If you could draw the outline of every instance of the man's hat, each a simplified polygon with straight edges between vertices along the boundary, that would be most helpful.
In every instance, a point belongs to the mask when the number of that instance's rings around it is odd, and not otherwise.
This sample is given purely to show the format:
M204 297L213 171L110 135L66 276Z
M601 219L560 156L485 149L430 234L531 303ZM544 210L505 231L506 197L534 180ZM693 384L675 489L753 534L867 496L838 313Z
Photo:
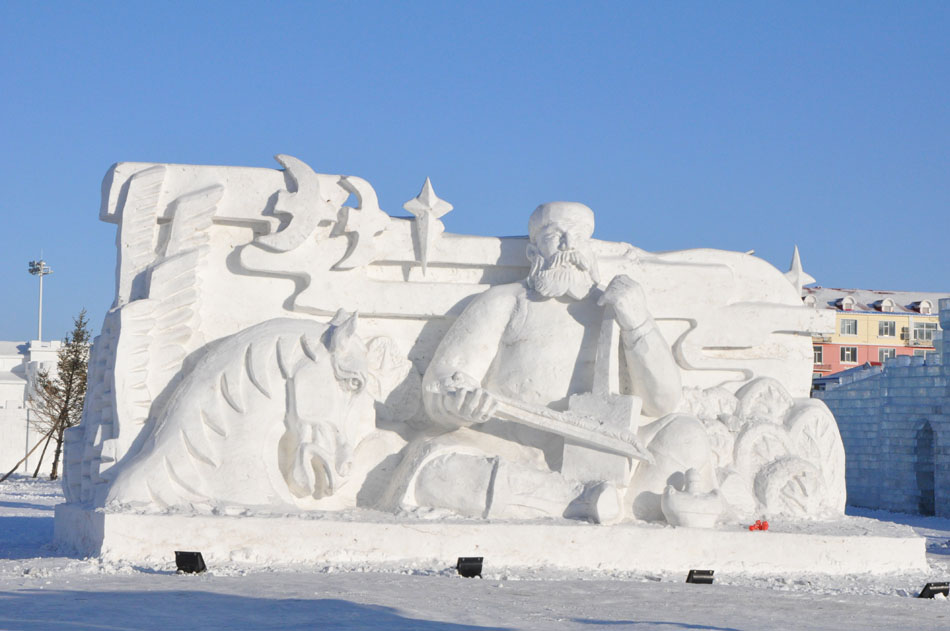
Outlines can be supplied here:
M593 234L594 226L594 215L592 210L587 206L581 203L575 202L558 201L541 204L532 213L529 220L529 238L534 241L538 233L545 227L553 222L565 221L577 224L585 227L588 237Z

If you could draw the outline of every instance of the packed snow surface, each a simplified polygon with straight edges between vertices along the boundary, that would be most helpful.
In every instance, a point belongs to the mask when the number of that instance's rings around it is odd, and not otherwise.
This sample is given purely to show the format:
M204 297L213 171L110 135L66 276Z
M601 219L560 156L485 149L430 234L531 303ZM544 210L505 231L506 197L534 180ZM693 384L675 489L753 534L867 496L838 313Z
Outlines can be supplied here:
M459 578L448 558L444 567L340 566L270 566L251 570L238 565L213 566L202 575L176 575L172 551L165 565L146 567L67 557L51 546L54 504L63 501L59 483L15 477L0 484L0 629L108 629L113 630L189 628L218 629L586 629L596 628L737 630L784 629L840 630L845 629L950 629L950 606L946 600L914 598L925 582L950 580L950 520L872 511L852 511L861 516L909 526L928 540L929 571L902 574L831 576L816 574L757 576L717 572L714 585L686 585L684 573L567 572L536 568L516 572L493 570L487 558L482 580Z

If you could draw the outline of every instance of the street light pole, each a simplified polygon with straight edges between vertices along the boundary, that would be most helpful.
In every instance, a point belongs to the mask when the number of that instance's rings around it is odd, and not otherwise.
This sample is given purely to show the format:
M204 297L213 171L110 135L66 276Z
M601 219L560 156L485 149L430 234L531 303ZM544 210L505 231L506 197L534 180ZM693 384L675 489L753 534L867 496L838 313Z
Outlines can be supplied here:
M29 261L29 271L32 275L39 276L39 299L38 322L38 341L42 341L42 317L43 295L43 277L54 272L47 265L44 259Z

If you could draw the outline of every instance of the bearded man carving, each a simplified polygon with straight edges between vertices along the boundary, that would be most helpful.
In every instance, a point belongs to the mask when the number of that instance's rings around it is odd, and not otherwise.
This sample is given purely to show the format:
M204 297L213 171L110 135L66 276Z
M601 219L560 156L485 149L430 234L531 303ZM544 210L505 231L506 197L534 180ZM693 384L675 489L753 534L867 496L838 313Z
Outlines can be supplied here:
M444 336L424 376L424 403L431 421L448 433L412 447L405 462L415 469L401 492L401 504L445 508L469 516L516 518L569 515L569 505L591 490L590 485L560 475L564 439L551 433L499 419L495 415L499 397L564 412L572 395L592 392L599 332L609 306L620 329L623 377L630 393L641 398L643 416L659 420L640 428L639 437L655 456L653 464L640 463L631 479L618 485L635 489L617 515L575 514L596 521L631 516L653 520L663 519L658 498L673 476L695 468L707 488L716 485L704 429L695 418L674 414L682 395L679 367L650 314L642 288L632 278L621 274L603 286L590 242L594 227L594 213L584 204L554 201L540 206L530 215L528 257L531 267L529 276L522 282L493 287L474 299ZM615 488L613 492L622 494L627 488Z

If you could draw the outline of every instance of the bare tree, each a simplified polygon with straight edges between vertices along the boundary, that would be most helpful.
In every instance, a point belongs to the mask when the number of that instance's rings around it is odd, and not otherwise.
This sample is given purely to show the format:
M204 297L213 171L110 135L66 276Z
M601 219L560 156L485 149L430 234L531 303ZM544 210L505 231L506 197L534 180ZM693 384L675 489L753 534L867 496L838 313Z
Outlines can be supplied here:
M66 337L58 353L57 370L55 376L50 376L49 371L43 370L38 372L29 399L30 405L35 415L32 425L38 432L47 438L33 477L37 477L48 446L53 442L55 446L50 479L57 479L63 444L65 430L80 423L86 391L90 338L85 308L74 319L74 329Z

